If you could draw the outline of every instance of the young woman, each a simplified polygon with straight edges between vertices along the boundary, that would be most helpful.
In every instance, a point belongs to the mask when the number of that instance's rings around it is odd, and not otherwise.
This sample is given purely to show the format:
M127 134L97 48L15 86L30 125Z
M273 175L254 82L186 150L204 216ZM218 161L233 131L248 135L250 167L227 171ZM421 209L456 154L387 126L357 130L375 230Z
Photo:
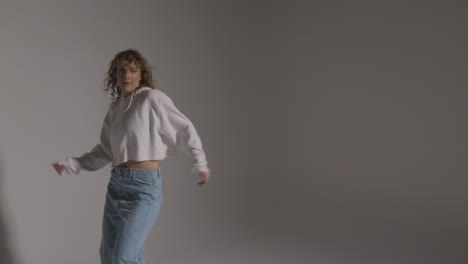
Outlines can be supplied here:
M192 171L199 174L202 178L198 185L203 186L209 181L210 173L200 137L191 121L177 109L172 100L162 91L154 87L151 67L145 58L136 50L125 50L117 54L111 62L105 82L106 91L110 91L113 98L103 122L99 143L88 152L79 157L70 157L52 164L59 174L78 174L80 170L95 171L112 162L111 178L108 184L102 224L102 238L100 248L101 264L145 263L142 252L146 238L155 222L162 204L163 187L160 169L160 161L179 152L187 154L192 159Z

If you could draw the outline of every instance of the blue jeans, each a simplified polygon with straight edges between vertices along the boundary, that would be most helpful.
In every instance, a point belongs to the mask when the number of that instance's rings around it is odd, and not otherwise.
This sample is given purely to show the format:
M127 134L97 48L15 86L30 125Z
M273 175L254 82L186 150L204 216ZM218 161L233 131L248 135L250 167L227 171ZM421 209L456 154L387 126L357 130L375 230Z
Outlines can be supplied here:
M100 252L101 264L144 264L145 262L142 252L144 247L144 243L156 220L159 213L162 202L163 192L163 186L159 168L130 168L118 166L112 167L111 176L107 189L102 225L102 238L100 248Z

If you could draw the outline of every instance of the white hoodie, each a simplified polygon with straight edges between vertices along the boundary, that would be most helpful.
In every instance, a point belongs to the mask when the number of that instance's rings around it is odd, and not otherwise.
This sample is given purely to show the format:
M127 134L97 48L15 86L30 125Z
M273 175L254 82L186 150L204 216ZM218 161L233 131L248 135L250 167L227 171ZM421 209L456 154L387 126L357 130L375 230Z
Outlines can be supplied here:
M186 154L192 159L192 172L209 171L205 153L203 149L201 140L192 122L182 113L176 107L171 99L161 90L148 87L141 87L133 92L130 96L120 98L119 102L114 107L110 106L103 123L99 143L94 146L91 151L84 154L80 157L70 157L57 163L64 165L67 173L79 174L80 170L95 171L112 162L112 167L127 161L162 160L179 152Z

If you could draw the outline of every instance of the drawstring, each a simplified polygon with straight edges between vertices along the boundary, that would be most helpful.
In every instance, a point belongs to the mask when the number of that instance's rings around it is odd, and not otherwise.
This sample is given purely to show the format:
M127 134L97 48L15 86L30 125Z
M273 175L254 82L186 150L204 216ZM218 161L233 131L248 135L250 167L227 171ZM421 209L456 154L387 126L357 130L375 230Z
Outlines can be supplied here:
M133 98L133 94L132 92L130 99L130 101L127 107L123 112L125 112L130 108Z
M152 88L148 87L142 87L140 88L135 90L131 93L130 97L130 101L128 105L124 111L122 112L126 112L130 107L132 103L134 95L135 95L145 90L152 90Z

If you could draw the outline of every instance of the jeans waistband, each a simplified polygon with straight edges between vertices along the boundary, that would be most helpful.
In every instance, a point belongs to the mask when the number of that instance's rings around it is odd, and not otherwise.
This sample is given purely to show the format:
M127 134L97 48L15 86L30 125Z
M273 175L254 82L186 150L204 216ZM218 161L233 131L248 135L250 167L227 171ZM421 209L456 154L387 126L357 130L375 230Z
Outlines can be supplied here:
M116 172L122 176L132 176L133 172L142 172L155 171L160 170L160 167L156 168L132 168L121 166L114 166L113 165L112 170Z

